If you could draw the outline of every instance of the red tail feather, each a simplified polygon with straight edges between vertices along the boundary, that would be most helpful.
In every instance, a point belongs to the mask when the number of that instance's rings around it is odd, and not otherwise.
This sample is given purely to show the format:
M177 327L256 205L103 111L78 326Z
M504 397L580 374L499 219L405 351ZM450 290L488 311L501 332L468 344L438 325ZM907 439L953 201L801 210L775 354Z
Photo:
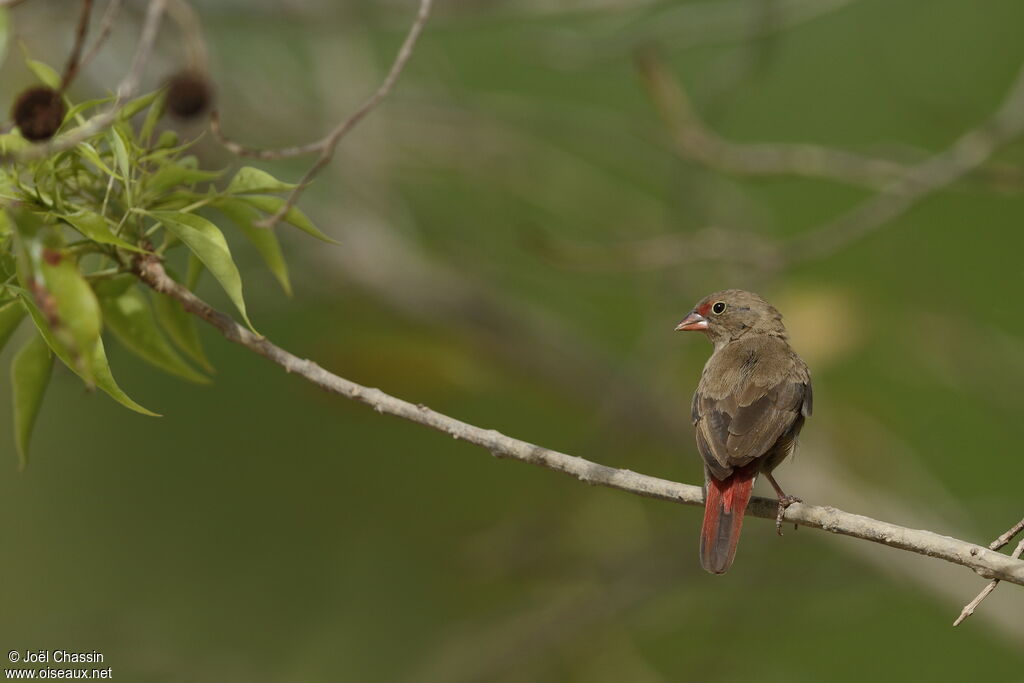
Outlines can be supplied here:
M744 467L735 469L729 477L720 481L709 475L706 488L705 513L701 532L700 553L701 564L706 571L717 574L724 574L733 563L740 535L745 510L750 498L754 481L758 473L758 462L753 462Z

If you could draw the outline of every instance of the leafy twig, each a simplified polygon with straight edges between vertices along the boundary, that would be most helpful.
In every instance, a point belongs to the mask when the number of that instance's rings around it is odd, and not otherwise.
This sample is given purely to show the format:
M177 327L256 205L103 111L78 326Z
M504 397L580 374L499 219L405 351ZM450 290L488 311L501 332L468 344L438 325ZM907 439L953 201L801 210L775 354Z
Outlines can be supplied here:
M86 123L47 143L30 146L16 153L6 154L1 157L18 163L46 157L72 148L108 127L116 120L117 116L137 90L157 36L167 0L150 0L146 15L130 70L118 85L114 103L105 111L95 116Z
M336 148L343 137L388 96L412 55L416 44L430 15L433 0L420 0L418 13L385 79L374 93L353 113L341 122L326 136L313 142L298 146L274 150L249 148L232 141L224 136L220 127L219 116L215 110L211 115L211 130L224 147L237 155L263 159L278 159L320 152L320 156L305 174L277 212L258 223L261 227L271 227L281 220L295 204L306 186L332 159Z

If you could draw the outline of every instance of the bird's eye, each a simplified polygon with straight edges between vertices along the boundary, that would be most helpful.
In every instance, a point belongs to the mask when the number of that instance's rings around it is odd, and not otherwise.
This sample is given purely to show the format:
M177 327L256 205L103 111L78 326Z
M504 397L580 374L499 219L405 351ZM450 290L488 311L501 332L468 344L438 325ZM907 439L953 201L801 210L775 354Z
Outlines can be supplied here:
M726 303L720 301L715 303L712 307L712 312L715 314L721 314L725 311L727 307Z

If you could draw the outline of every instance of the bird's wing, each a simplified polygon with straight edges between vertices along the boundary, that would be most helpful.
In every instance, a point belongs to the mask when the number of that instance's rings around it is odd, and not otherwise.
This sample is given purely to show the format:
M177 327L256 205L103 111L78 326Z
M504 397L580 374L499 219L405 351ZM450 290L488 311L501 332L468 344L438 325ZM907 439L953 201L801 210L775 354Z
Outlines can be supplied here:
M794 355L789 366L776 356L773 363L761 355L773 355L771 350L760 349L752 368L730 377L720 373L716 376L716 365L710 364L694 398L692 410L696 428L698 448L709 469L718 478L727 476L734 467L742 466L767 453L810 407L810 381L805 367ZM758 365L764 365L764 370L758 371Z

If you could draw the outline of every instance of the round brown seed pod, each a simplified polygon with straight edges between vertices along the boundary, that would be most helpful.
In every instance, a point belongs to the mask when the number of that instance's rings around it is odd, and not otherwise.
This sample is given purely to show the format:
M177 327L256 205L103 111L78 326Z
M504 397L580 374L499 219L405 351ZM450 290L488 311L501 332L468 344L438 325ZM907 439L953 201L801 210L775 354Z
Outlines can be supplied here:
M180 119L187 119L196 117L208 109L212 100L212 89L209 82L205 76L195 71L183 70L170 77L167 82L167 108L171 114Z
M50 139L58 131L66 113L66 106L60 94L51 88L44 86L34 86L22 92L17 99L12 109L11 115L22 136L28 140L36 142Z

